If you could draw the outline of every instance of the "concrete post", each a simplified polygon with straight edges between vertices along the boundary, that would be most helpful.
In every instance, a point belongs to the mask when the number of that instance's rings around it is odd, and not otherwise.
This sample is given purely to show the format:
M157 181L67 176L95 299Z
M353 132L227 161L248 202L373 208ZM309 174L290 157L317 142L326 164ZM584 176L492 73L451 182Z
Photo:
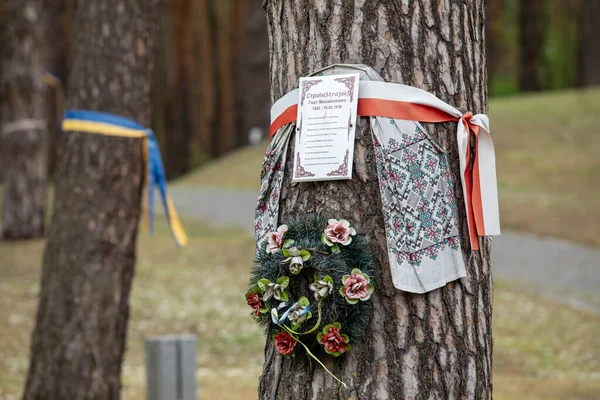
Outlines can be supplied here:
M196 400L196 337L192 335L170 335L146 338L145 347L147 378L147 400Z

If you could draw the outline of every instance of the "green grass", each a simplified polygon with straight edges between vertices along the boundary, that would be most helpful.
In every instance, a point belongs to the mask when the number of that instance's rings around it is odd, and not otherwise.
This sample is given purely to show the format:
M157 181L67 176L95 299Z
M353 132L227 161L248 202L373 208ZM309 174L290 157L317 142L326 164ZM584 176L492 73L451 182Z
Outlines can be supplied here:
M597 228L600 223L600 208L597 203L600 196L600 136L599 132L600 116L600 89L581 91L569 91L496 99L490 101L490 114L492 134L495 141L502 228L564 238L593 245L600 245L600 236ZM260 167L267 143L237 151L194 172L177 183L184 184L258 190L260 186L259 177Z
M141 232L138 250L138 260L131 301L131 311L126 358L123 371L123 400L145 399L145 382L143 352L143 339L149 335L189 333L199 336L198 375L201 398L206 399L254 399L263 358L263 338L251 318L243 297L246 287L254 245L252 238L241 232L233 230L215 230L198 223L185 223L190 239L190 245L183 249L176 248L161 217L156 232L153 237ZM495 399L549 400L556 399L597 399L600 395L600 317L516 290L508 282L496 285L493 323L495 339L494 362ZM26 374L30 333L33 326L37 300L43 241L13 244L0 243L0 383L0 400L18 399Z
M264 141L256 146L249 146L232 152L216 160L208 162L201 168L191 173L176 181L175 185L194 185L232 189L245 189L258 191L260 187L260 169L262 161L268 145L268 141Z
M600 138L598 126L600 122L600 90L572 91L498 100L490 103L492 129L496 150L502 223L505 228L564 238L600 246L600 238L597 227L600 222L600 209L597 205L600 197L600 186L597 179L600 174Z

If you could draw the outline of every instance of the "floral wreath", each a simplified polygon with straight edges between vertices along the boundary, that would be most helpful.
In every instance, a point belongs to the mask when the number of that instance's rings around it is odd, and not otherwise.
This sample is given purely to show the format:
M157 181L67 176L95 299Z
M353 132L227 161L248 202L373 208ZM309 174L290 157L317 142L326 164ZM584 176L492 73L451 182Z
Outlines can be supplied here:
M351 344L360 341L372 314L371 296L374 290L372 255L365 237L357 233L347 220L327 219L314 215L305 215L278 227L276 232L270 232L260 246L251 276L249 289L245 296L247 304L251 307L256 320L266 333L272 335L275 347L284 357L294 357L298 342L309 355L331 374L311 351L320 348L326 353L335 357L341 356L351 350ZM344 383L334 376L340 383Z

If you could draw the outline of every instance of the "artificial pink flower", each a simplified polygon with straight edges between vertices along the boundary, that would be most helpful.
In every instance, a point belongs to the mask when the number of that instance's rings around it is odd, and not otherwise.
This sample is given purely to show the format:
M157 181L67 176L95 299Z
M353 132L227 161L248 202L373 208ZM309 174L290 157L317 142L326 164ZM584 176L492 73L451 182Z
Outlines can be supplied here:
M324 230L324 233L322 237L322 241L329 246L333 246L337 243L342 245L346 245L350 244L352 240L352 236L356 235L356 232L354 228L350 226L350 224L347 220L341 219L339 220L333 219L328 220L328 224Z
M369 299L374 290L374 285L370 284L370 278L358 269L353 269L350 275L346 275L342 277L343 286L339 290L341 296L345 297L347 302L351 304L356 304L359 300L364 301Z
M283 245L284 241L284 235L288 229L287 225L281 225L276 232L270 232L268 239L268 244L266 248L266 253L275 253L280 250Z

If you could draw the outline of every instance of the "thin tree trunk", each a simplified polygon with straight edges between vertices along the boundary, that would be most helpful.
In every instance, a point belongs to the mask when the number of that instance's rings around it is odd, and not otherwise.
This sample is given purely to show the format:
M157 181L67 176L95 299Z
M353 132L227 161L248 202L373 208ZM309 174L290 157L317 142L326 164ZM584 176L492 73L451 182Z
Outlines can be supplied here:
M520 56L519 87L522 91L537 91L541 89L539 78L539 71L542 48L542 44L543 0L528 0L519 2L519 36Z
M377 285L373 299L375 312L362 343L353 345L352 351L342 358L324 361L349 386L345 390L320 367L302 355L290 360L283 359L268 338L265 350L265 362L259 388L261 399L491 399L492 334L491 330L492 288L489 240L482 240L480 251L471 253L464 210L460 208L462 246L467 267L467 277L425 294L412 294L395 289L390 276L379 190L372 142L367 119L361 117L357 130L354 178L350 181L307 183L292 186L288 174L283 186L279 221L284 221L297 213L318 212L328 216L342 216L352 221L370 242L377 266L375 277ZM449 103L478 112L486 112L487 98L484 47L484 6L481 0L457 1L438 0L401 2L392 0L351 1L313 0L301 3L277 0L268 0L265 5L268 22L271 54L271 93L274 100L293 89L299 77L333 63L363 63L371 66L388 81L404 83L428 90ZM460 186L455 124L443 124L428 129L447 150L458 205L463 202ZM289 156L286 170L290 170L293 157Z
M245 66L245 59L243 58L242 47L246 33L245 30L248 19L248 0L237 0L232 3L230 15L231 25L230 40L231 44L230 53L230 63L232 67L232 91L235 113L235 119L234 123L235 129L235 147L246 145L248 142L248 132L244 127L244 120L246 113L244 99L246 93L242 92L241 80ZM263 16L261 4L257 7Z
M55 211L44 256L39 308L31 348L31 358L24 399L119 399L121 389L120 376L129 310L129 296L134 270L135 254L144 166L142 160L142 139L121 138L76 132L62 134L57 172ZM155 64L158 35L159 0L139 2L80 0L77 12L77 32L74 63L70 77L68 107L113 113L136 120L147 127L151 120L151 83Z
M193 133L193 141L194 153L198 156L204 158L214 157L216 153L216 147L213 143L213 125L216 118L216 87L214 69L215 69L213 41L214 31L214 22L211 17L211 8L209 0L198 0L195 7L194 42L194 66L192 74L194 80L197 84L193 85L194 110L198 113L198 123Z
M45 67L60 78L62 82L48 89L48 123L49 145L48 176L52 176L56 167L58 148L58 139L60 131L60 126L65 110L65 85L68 75L70 55L72 44L74 17L75 0L57 0L49 2L45 2L47 17L49 21L48 37L52 38L52 41L47 43L49 55L49 59Z
M598 42L600 39L600 0L582 0L580 7L580 13L579 56L578 81L580 86L585 86L600 85L600 46Z
M47 199L47 180L49 145L48 131L46 125L48 107L46 86L43 80L44 69L47 61L46 46L48 22L48 16L45 12L45 2L41 0L6 0L4 6L3 56L2 101L2 126L0 130L2 171L4 184L2 208L2 225L1 236L5 239L23 239L41 237L44 233L44 223Z
M502 58L502 39L503 25L502 17L505 0L485 0L486 12L486 23L485 27L486 35L486 60L489 83L499 70L499 68Z
M235 107L235 89L233 83L233 72L231 44L231 18L232 8L237 6L228 1L218 0L212 0L214 12L217 20L216 49L215 59L217 63L218 91L218 116L217 114L218 128L214 132L218 140L217 155L223 155L237 146L237 111Z
M270 103L269 82L269 47L267 27L267 23L262 6L263 0L248 0L245 30L242 40L241 59L242 64L239 87L240 99L243 105L242 110L243 114L241 130L247 139L250 129L256 127L261 128L267 136L270 121L269 116Z
M167 57L166 64L166 72L165 115L165 152L167 177L172 178L182 175L191 168L191 152L190 142L195 125L193 116L191 88L193 84L191 72L193 65L193 13L195 1L190 0L169 0L167 4L168 16L167 20L168 28L166 33L168 46L163 54Z

